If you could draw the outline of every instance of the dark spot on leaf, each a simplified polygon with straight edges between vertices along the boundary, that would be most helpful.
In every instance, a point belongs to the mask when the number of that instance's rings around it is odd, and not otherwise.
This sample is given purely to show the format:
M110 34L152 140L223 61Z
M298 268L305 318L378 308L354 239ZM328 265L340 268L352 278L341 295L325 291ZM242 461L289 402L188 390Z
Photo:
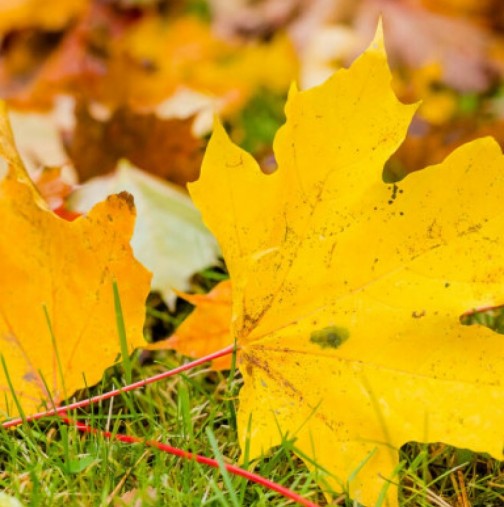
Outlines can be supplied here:
M426 311L424 310L420 311L413 311L412 313L412 317L418 319L425 316L426 315Z
M125 191L123 191L119 193L118 192L117 197L120 199L126 204L131 212L134 212L135 210L134 198L133 195ZM109 198L112 197L111 195Z
M328 327L312 332L310 339L311 342L316 344L323 348L337 348L343 344L349 337L348 329L334 326L328 326Z
M446 288L450 287L450 283L446 282L444 285L445 289Z
M32 372L28 372L23 376L23 380L29 382L34 382L37 380L37 376Z
M154 61L146 58L144 58L139 62L142 68L149 73L154 73L159 70L159 68Z

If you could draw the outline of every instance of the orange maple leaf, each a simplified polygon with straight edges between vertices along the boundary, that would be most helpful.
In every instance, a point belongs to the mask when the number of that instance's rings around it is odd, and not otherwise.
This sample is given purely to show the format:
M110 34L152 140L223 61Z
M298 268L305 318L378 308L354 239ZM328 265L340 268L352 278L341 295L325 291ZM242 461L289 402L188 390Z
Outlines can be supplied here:
M135 220L135 210L132 197L126 193L111 196L105 201L96 205L88 214L71 222L62 219L50 210L29 179L15 149L4 105L0 109L0 162L5 164L8 173L0 183L0 286L0 351L3 367L0 371L0 390L4 392L0 402L0 418L37 410L42 405L57 403L78 389L96 383L101 377L105 368L113 364L121 352L114 307L113 281L117 281L125 320L128 353L144 344L142 329L145 309L145 301L150 285L150 274L133 256L129 243Z
M231 282L227 280L218 284L207 294L188 294L177 291L177 295L195 306L196 308L169 339L158 342L149 347L152 350L161 350L172 349L190 357L199 358L233 343L233 339L230 332L231 310ZM212 361L212 368L216 370L227 369L231 368L231 360L228 355Z

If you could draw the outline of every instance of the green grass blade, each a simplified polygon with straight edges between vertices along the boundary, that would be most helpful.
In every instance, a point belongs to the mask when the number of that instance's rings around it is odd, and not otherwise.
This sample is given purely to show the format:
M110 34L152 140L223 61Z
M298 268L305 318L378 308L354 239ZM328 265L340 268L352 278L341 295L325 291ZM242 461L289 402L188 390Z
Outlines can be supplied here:
M6 380L7 380L8 386L19 413L21 419L25 420L26 418L25 414L23 410L20 402L18 398L8 371L7 365L4 357L1 353L0 357Z
M205 430L209 441L212 448L213 453L219 465L219 469L221 473L224 483L228 491L233 507L240 507L239 501L235 491L233 485L231 478L226 468L222 455L219 450L216 438L210 428L206 427Z
M65 399L69 398L68 397L65 386L65 379L61 362L58 348L56 339L52 325L47 307L44 303L43 305L43 309L51 339L51 341L55 355L59 374L62 387L63 397ZM49 388L46 392L50 393ZM54 403L51 405L54 406Z
M120 343L122 359L126 382L128 384L132 383L132 366L127 343L126 331L125 326L117 281L114 280L113 284L114 304L117 329Z

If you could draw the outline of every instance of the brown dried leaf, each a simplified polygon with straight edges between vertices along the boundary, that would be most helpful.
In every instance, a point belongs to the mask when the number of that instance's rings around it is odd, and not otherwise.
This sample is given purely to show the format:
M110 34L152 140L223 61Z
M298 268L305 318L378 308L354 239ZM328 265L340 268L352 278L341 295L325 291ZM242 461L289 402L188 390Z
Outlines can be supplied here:
M192 134L193 117L182 119L162 119L153 114L139 114L126 107L116 110L108 120L101 121L94 118L85 104L78 104L76 114L76 129L66 136L66 149L80 177L81 181L85 181L95 176L108 173L115 169L120 158L126 158L136 166L150 173L183 186L189 181L194 181L198 176L202 158L203 142Z
M440 163L456 148L481 137L492 136L504 150L504 121L500 120L488 122L478 126L468 120L436 126L423 126L429 130L418 135L409 134L396 152L387 163L387 171L395 177L401 177L408 173L419 170L427 166Z

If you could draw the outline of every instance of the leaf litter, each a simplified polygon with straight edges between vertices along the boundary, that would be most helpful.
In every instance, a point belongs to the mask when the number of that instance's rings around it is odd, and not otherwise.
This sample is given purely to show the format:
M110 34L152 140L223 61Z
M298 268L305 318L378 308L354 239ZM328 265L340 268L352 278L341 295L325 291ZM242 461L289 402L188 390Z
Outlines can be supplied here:
M249 252L245 251L245 264L250 263L250 266L239 266L239 270L236 265L233 271L238 272L244 271L248 273L250 268L251 276L247 275L247 279L244 281L239 281L238 286L238 294L247 292L248 284L250 284L252 288L251 292L253 297L256 292L260 292L255 285L259 285L259 283L264 283L264 280L260 280L256 281L252 280L254 271L252 268L257 264L263 262L267 266L271 259L273 259L276 266L275 270L279 272L276 281L274 276L273 279L273 285L276 292L273 297L269 296L264 297L259 307L262 303L263 309L254 312L254 305L257 301L257 298L251 302L254 304L248 305L245 297L241 298L241 302L236 303L237 299L235 297L235 307L233 311L233 317L234 321L233 330L240 329L243 331L239 337L241 340L240 344L243 343L249 347L248 351L247 349L242 347L243 351L241 355L241 359L243 362L241 366L245 371L249 377L248 381L250 391L250 378L257 374L257 370L266 372L268 377L274 377L275 373L274 369L270 363L263 356L259 357L256 350L254 348L255 341L264 341L266 336L271 336L271 329L262 329L261 326L264 326L264 322L268 323L268 317L269 307L277 305L280 310L283 310L285 305L289 307L289 302L286 303L281 300L288 299L296 289L295 285L293 283L289 288L288 283L290 281L289 277L295 276L290 274L291 272L296 270L295 265L297 261L297 253L293 255L282 252L279 254L277 253L287 246L286 250L292 249L294 250L299 249L300 244L302 250L304 243L313 241L314 237L308 233L301 231L302 232L296 231L296 227L291 227L290 222L291 218L297 213L288 213L284 213L283 220L284 222L283 227L279 226L277 230L271 230L265 225L265 229L268 234L283 232L283 242L281 241L274 245L263 245L255 252ZM305 339L309 340L311 346L317 347L323 351L327 351L327 354L323 353L322 355L329 355L333 358L332 354L340 355L344 356L348 349L348 347L353 345L355 336L354 330L351 325L355 322L349 322L348 325L341 326L340 323L332 320L326 323L313 320L309 326L312 329L310 333L305 334ZM460 240L460 245L464 244L461 238L468 236L472 239L476 236L488 231L488 226L477 220L471 222L464 213L460 212L461 217L454 226L452 231L448 230L448 235L443 228L442 220L438 221L434 220L427 226L427 235L430 241L436 239L442 240L439 245L435 245L432 249L427 248L428 255L431 250L447 248L449 252L450 245ZM499 291L493 291L494 287L490 287L486 292L482 288L485 284L490 285L489 280L497 279L499 275L498 269L495 272L486 274L486 280L475 280L474 276L470 281L466 280L442 280L444 290L445 289L455 289L462 292L464 297L462 299L461 306L474 301L481 303L481 300L484 300L483 307L490 308L494 307L499 298ZM366 286L364 290L364 295L363 299L366 305L370 305L371 309L368 316L376 316L374 310L382 304L384 299L386 300L382 311L385 313L390 310L390 306L387 304L389 299L395 303L393 304L398 306L400 310L404 310L407 306L411 311L411 319L414 319L419 322L429 321L432 317L432 311L428 305L423 304L422 297L413 298L416 304L417 300L421 304L415 305L414 309L409 308L411 301L403 301L398 305L398 301L400 298L395 294L393 290L389 293L385 293L385 297L380 298L383 300L377 302L372 299L378 299L371 289ZM393 216L398 215L401 217L406 217L405 221L410 218L410 214L405 212L403 208L398 211L397 207L404 206L404 202L411 198L412 192L407 191L409 188L407 183L409 178L406 178L405 183L401 182L394 185L388 185L387 189L390 193L385 197L388 206L391 206L394 211L390 212L386 212L378 206L372 210L378 215L383 214L380 216ZM301 188L301 192L294 192L294 202L297 198L301 197L302 204L300 208L307 204L314 209L320 207L320 203L327 197L325 194L327 188L332 185L326 181L320 188L316 189L315 193L316 197L313 200L313 194L309 193L313 190L309 188L309 184L306 188ZM383 274L381 264L384 258L386 259L387 255L382 256L380 251L380 256L373 259L374 266L370 270L375 273L373 280L377 280L380 281ZM344 221L349 221L356 219L357 224L362 221L362 217L360 217L358 212L345 202L344 201L345 206L343 207L345 211L352 210L345 216L339 217ZM333 250L322 260L327 270L334 266L336 258L336 264L338 259L338 249L336 245ZM222 315L222 316L216 319L216 323L220 325L222 322L222 331L221 335L225 336L226 332L226 323L228 319L227 315L232 311L229 305L225 304L226 310ZM322 310L323 305L331 306L331 303L327 303L327 301L323 301L321 306L314 309L310 307L311 301L306 297L304 301L299 301L299 307L296 305L296 309L305 307L309 307L309 311L313 310L316 313ZM357 230L357 226L347 224L352 222L348 222L340 226L341 231L337 231L344 239L345 235L351 235L353 231ZM295 390L296 388L296 383L285 378L278 376L272 380L278 380L283 383L284 391ZM283 331L296 323L290 321L280 325L280 336L273 336L283 343L284 340L288 341L291 337L289 336L282 336ZM363 311L362 307L355 305L345 309L344 304L342 309L346 310L348 315L360 315ZM324 241L338 243L332 238L328 239L328 230L315 231L320 233L319 236L318 241ZM421 273L414 272L413 275L419 275L418 280L412 277L414 283L417 283L420 288L422 279L426 277L426 273L425 270L420 269ZM415 254L414 247L411 247L411 251L401 257L401 253L395 252L402 260L406 259L408 265L408 258L411 261ZM453 303L448 295L445 300L442 298L443 311L453 310L450 305ZM366 266L367 264L369 270L370 259L362 255L359 257L358 255L355 263L358 264L364 261L362 265ZM228 165L233 165L237 168L243 165L244 159L240 156ZM400 277L396 278L392 277L392 285L397 284L397 293L405 289L398 281ZM483 149L488 152L497 153L497 152L491 144L485 145L482 144ZM481 305L477 307L463 308L458 316L470 313L473 308L481 308ZM452 160L453 164L456 162L462 165L464 164L469 165L465 157L460 157L462 158ZM34 200L40 205L43 200L40 199L40 196L35 191L33 195ZM30 184L23 174L19 173L18 177L22 179L27 186L31 188ZM288 352L292 352L292 350L287 351L287 347L285 346L283 351L280 351L285 353L286 363L288 363L289 357ZM301 172L299 172L300 180L300 187L305 187L306 182L303 178ZM299 96L296 100L296 94L294 90L290 100L292 104L299 100ZM381 244L381 247L387 252L387 248L390 246L385 239ZM267 388L267 383L264 377L260 379L261 388ZM350 185L349 187L344 189L349 191L350 194L357 193L355 188ZM472 284L473 294L470 294L471 290L463 290L466 285L470 283ZM388 320L386 318L382 318L380 312L378 312L380 317L377 323L382 324ZM369 385L364 385L364 390L368 388L368 398L373 397ZM287 125L292 122L292 118L295 118L297 113L290 112L289 121ZM348 241L350 245L356 244L358 246L362 245L360 244L357 238L352 241ZM403 238L404 231L399 226L398 231L398 237ZM394 221L396 219L390 219L388 225L397 226L398 222ZM385 395L378 399L384 405L387 398ZM372 226L379 224L380 220L370 220ZM402 331L401 330L396 338L398 342L402 339ZM422 264L421 261L410 262L416 267ZM456 317L458 309L451 312L450 317ZM407 285L411 283L411 279L408 279L406 285L406 291L410 297L411 295L407 290ZM422 334L421 330L422 326L419 326L419 330L415 329L414 331L420 335ZM305 217L305 223L310 224L311 217ZM380 333L386 331L388 327L384 326L384 330L379 326ZM332 171L335 173L341 172L341 168L336 168ZM446 347L446 351L451 351L452 344L450 344ZM222 133L217 132L214 139L218 139ZM344 132L345 135L337 137L337 142L340 143L340 137L345 137L346 132ZM67 23L69 18L64 18L62 22L63 24ZM343 280L343 283L348 285L351 280ZM332 225L333 227L334 222L329 221L329 230ZM283 263L288 266L285 271L282 267ZM336 299L339 303L341 300L342 296L338 296ZM434 111L435 107L431 105L429 111ZM211 346L212 340L210 339L206 346ZM258 351L261 353L268 350L264 348ZM293 164L294 166L297 162L296 157L294 157ZM365 460L361 463L367 467L367 461ZM440 213L442 218L446 218L443 214L442 209ZM296 185L292 185L288 188L294 188L296 191ZM363 282L357 279L358 283L355 286L359 287L359 283ZM315 412L314 418L319 417L319 414ZM475 198L481 200L480 193ZM376 348L368 347L372 351L376 351ZM421 257L426 254L422 252L418 255ZM441 317L448 318L448 313L447 313ZM280 170L287 165L285 164L280 166ZM461 199L459 195L454 201L454 202L458 202L456 199ZM356 361L353 356L349 361ZM380 406L378 411L383 410L383 406ZM316 215L317 211L314 211L311 216ZM197 298L199 296L186 296L189 298L193 297ZM198 319L193 320L197 326ZM411 210L415 211L415 207L412 205ZM381 359L378 353L378 364ZM452 102L451 101L450 107L453 112ZM420 293L423 294L427 291L421 290ZM304 319L302 312L300 321ZM310 349L309 353L313 354L313 349ZM338 195L330 196L331 198L338 197ZM356 482L350 487L355 488ZM473 253L474 249L471 249L469 254ZM442 322L442 318L439 316L439 322ZM374 346L379 348L379 342ZM302 120L303 119L304 113L300 115ZM276 153L279 154L278 146L277 147ZM353 297L352 289L349 292ZM446 163L441 165L444 169ZM242 245L239 245L241 250L243 251ZM257 332L257 328L261 329L259 333ZM420 180L415 180L414 177L412 181L422 181ZM303 215L301 210L298 215ZM137 84L141 85L141 79ZM433 100L431 104L435 104L435 100ZM307 112L306 117L311 116ZM266 138L267 139L270 134L268 132ZM282 145L278 141L276 145ZM373 165L376 161L372 159ZM335 157L336 160L341 160L337 157ZM385 346L391 345L388 342ZM387 139L385 139L385 144L387 144ZM459 186L454 186L459 190ZM236 208L233 208L233 212L235 212ZM341 263L345 268L345 263ZM197 316L197 312L194 315L195 318ZM289 320L289 315L287 315L287 320ZM450 327L450 332L454 331ZM304 355L307 351L302 351ZM333 201L338 202L337 198ZM436 255L431 256L435 259ZM426 117L429 121L432 119ZM365 152L367 148L361 151ZM346 243L342 246L348 246ZM317 284L319 281L317 278L316 280ZM427 339L427 345L430 343ZM435 274L434 278L439 275ZM240 317L241 316L242 320L240 323ZM299 381L296 377L294 380ZM332 101L328 100L328 104ZM426 107L424 111L428 111ZM283 130L287 130L286 126ZM302 127L298 130L302 131ZM435 180L434 176L431 180ZM263 256L266 260L262 260ZM481 278L485 278L483 274ZM232 283L236 283L234 279ZM322 286L326 289L326 285ZM316 295L313 299L317 299ZM368 301L369 297L372 301ZM398 314L402 314L399 310ZM248 341L251 336L250 343ZM305 455L305 459L309 460ZM308 136L313 141L312 137ZM337 311L335 316L338 316ZM364 331L368 332L368 330L361 330ZM399 351L396 355L399 356ZM372 360L367 362L372 363ZM275 412L274 407L272 412ZM398 444L393 444L397 447ZM245 226L243 230L245 233ZM241 303L242 308L239 307ZM280 410L282 407L280 403ZM422 185L419 186L423 189ZM366 313L367 309L363 312ZM340 372L345 370L341 369ZM445 148L445 154L447 151ZM356 164L357 167L360 164ZM358 291L359 289L353 289ZM492 297L488 297L489 294ZM279 352L279 349L275 352ZM401 206L396 206L398 204ZM454 207L458 209L457 206ZM201 317L199 321L201 322ZM310 400L308 400L309 405ZM408 222L409 225L412 225Z

